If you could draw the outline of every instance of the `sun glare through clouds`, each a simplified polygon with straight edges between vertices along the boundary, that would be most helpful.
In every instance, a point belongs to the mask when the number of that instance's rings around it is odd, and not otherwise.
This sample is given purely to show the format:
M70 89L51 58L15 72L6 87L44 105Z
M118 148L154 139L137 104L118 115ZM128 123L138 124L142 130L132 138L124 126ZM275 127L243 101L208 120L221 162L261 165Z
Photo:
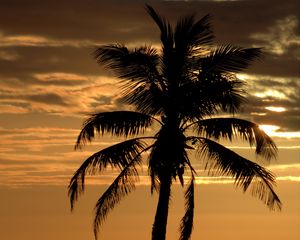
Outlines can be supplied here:
M282 107L278 107L271 106L267 107L264 108L270 111L277 112L282 112L286 111L286 108Z
M276 90L266 90L268 91L260 92L255 92L253 95L259 98L273 97L281 99L285 99L286 97L287 96L283 93Z
M280 127L275 125L260 125L259 128L264 131L264 132L270 136L273 136L274 135L276 131L280 129Z
M300 133L299 131L293 132L280 131L280 127L275 125L259 125L259 128L265 132L265 133L271 137L277 137L290 139L288 138L300 138Z

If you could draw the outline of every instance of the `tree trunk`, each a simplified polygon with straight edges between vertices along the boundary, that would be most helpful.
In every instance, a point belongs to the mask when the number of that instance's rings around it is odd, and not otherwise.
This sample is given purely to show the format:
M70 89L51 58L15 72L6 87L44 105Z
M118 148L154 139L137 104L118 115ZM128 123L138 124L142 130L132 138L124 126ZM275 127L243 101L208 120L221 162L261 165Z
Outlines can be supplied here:
M152 240L165 240L166 238L166 233L168 214L169 206L169 202L171 191L171 177L167 178L164 178L161 182L160 186L158 203L154 222L152 230Z

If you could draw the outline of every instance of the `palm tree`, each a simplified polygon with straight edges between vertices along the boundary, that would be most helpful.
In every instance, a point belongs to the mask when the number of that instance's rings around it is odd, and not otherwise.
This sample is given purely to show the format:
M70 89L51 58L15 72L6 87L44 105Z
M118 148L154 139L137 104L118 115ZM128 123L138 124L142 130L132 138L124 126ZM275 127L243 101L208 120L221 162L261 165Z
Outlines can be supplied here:
M121 82L121 101L132 106L133 111L123 111L103 112L92 114L84 123L75 147L79 148L87 142L92 141L96 134L110 134L116 137L126 137L125 140L97 152L85 160L71 179L69 187L69 194L72 210L76 200L84 190L86 174L99 174L108 167L120 170L118 176L97 201L95 208L94 233L97 239L98 229L112 209L127 195L134 190L139 175L138 168L146 157L151 184L151 193L158 192L158 203L152 231L152 240L165 240L169 204L172 184L178 180L182 186L187 185L185 192L185 212L180 225L180 240L187 240L191 238L194 213L194 182L197 171L193 168L189 155L193 150L201 160L210 175L232 176L236 184L245 192L250 189L251 194L263 201L270 209L281 210L281 203L273 188L276 182L273 174L257 163L249 160L222 145L219 140L224 139L232 141L235 137L239 137L255 147L256 154L268 161L276 157L277 149L273 141L255 123L234 117L245 101L243 83L234 75L245 69L262 54L259 48L244 48L228 45L212 47L213 35L210 26L210 16L207 15L197 21L193 15L181 18L174 27L150 6L146 5L146 10L160 29L161 51L148 46L130 49L121 44L111 44L98 47L94 53L96 61L114 72ZM155 124L159 127L155 135L149 136L144 134ZM222 117L225 113L228 117Z

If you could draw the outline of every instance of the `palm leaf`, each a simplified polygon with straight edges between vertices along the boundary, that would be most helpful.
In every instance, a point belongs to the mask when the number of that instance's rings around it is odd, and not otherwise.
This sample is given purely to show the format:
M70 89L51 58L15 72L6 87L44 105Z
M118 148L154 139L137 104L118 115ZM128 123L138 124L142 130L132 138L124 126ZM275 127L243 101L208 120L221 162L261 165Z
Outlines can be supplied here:
M175 29L174 40L175 38L175 49L178 50L186 50L201 46L201 45L210 44L214 38L213 33L211 29L210 22L211 16L208 14L199 20L195 22L195 18L194 15L188 16L185 17L178 21L176 26Z
M137 157L131 163L126 166L114 181L98 200L95 207L94 231L95 238L97 239L98 231L99 231L99 227L103 222L106 218L108 214L115 206L115 205L119 203L123 197L127 195L135 189L135 183L138 179L138 173L135 167L134 168L135 163L139 163L141 158Z
M198 141L198 150L202 155L206 155L205 161L206 163L206 167L211 175L223 175L232 176L235 180L236 185L241 187L245 193L251 185L252 189L251 192L253 196L258 197L262 201L272 210L281 210L281 202L279 198L274 191L273 187L275 184L275 178L272 173L261 166L249 160L242 157L231 150L213 141L206 138L193 138Z
M109 213L122 199L124 197L130 193L135 189L135 183L138 179L138 172L135 166L138 164L141 164L142 159L141 156L142 153L150 149L153 146L148 146L150 147L145 148L141 151L127 164L114 181L102 195L98 200L95 207L94 230L94 234L96 239L97 239L99 228L106 218Z
M180 236L179 240L188 240L191 238L191 234L193 229L194 207L194 176L192 176L191 182L186 190L185 195L185 214L181 221L180 230Z
M122 94L121 92L122 97L119 99L121 102L135 106L137 111L146 114L153 115L164 114L164 108L166 100L165 94L158 86L151 82L145 82L138 85L134 83L132 85L129 81L127 84L124 84Z
M127 137L129 135L136 135L144 132L153 122L154 118L148 115L142 113L130 111L115 111L113 112L105 112L93 114L84 123L81 131L77 139L76 143L75 148L79 147L87 141L91 141L95 136L95 132L102 135L105 133L110 133L115 136L123 136Z
M203 99L207 101L207 103L214 105L217 109L225 112L234 113L238 112L241 106L246 100L244 96L244 89L245 83L237 79L234 74L206 73L207 74L201 73L198 80L195 84L200 84L201 95Z
M169 83L174 80L171 76L174 76L174 71L179 70L174 65L172 62L177 59L174 56L174 35L173 30L171 25L165 18L161 16L150 6L146 4L146 9L148 13L152 18L159 28L160 30L160 35L162 46L161 67L161 72L165 79L165 81Z
M138 82L143 81L157 81L159 78L159 73L157 68L159 61L159 56L154 48L147 46L142 47L131 50L124 46L119 44L113 44L109 45L104 45L97 48L93 53L94 56L98 63L103 65L112 70L116 73L119 78Z
M216 113L223 112L235 113L239 110L241 105L244 101L242 86L244 84L239 81L223 79L218 78L214 81L210 80L202 81L190 81L179 87L177 91L176 100L177 108L181 115L185 118L192 121L195 119L203 118L212 115Z
M113 168L118 168L122 170L142 152L145 147L144 143L139 138L131 139L114 145L97 152L85 160L78 170L76 171L71 180L69 186L69 190L68 194L70 198L71 209L73 209L75 201L77 200L80 194L84 191L85 177L86 174L90 174L93 175L102 171L109 166Z
M222 138L232 141L234 136L240 136L244 140L248 141L251 146L256 146L256 154L263 156L265 159L269 160L277 156L277 148L275 144L272 140L264 131L260 129L258 125L252 122L246 120L234 118L212 118L208 119L205 119L195 122L197 130L199 135L218 140Z
M225 45L215 49L209 56L205 57L200 60L201 67L202 73L215 72L223 72L232 73L232 72L236 73L244 70L255 60L260 57L262 53L260 48L246 48L236 47L229 45Z
M184 79L182 76L186 75L190 68L191 64L194 60L194 55L200 51L203 44L211 43L213 36L211 29L210 31L209 15L204 16L203 18L196 22L195 23L195 18L192 14L191 16L187 16L178 21L174 33L174 55L169 62L164 63L170 65L170 74L167 76L171 76L170 79L180 76L180 82Z
M142 47L132 50L127 49L124 45L114 44L116 45L107 45L101 46L93 53L98 63L102 63L108 68L114 71L118 77L125 80L122 85L121 99L120 100L125 103L135 105L137 110L141 112L154 115L162 112L162 108L159 103L161 103L163 94L162 90L166 89L166 84L161 76L159 67L160 57L157 53L156 50L148 46Z
M173 47L173 32L172 28L170 24L165 18L161 16L150 6L146 4L146 10L148 13L152 18L159 28L161 32L161 41L163 45L164 52L166 52L170 51Z

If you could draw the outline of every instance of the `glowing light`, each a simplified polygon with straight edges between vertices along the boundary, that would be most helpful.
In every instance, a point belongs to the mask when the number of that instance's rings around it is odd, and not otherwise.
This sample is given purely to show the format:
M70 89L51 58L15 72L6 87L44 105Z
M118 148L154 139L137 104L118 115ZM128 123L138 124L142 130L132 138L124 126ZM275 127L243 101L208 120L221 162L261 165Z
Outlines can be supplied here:
M299 182L300 182L300 176L280 176L282 177L277 177L276 180L288 181Z
M280 129L280 127L275 125L259 125L259 128L264 131L264 132L270 136L273 136L276 131Z
M282 112L286 111L286 108L282 107L278 107L268 106L270 107L266 107L264 108L270 111L278 112Z
M36 74L33 76L37 79L41 81L60 81L64 80L69 81L84 81L89 79L85 76L80 75L76 74L65 73L61 72L54 72L52 73L44 73Z
M252 112L251 111L251 115L258 116L263 116L268 115L266 113Z
M278 98L286 98L286 95L281 92L274 90L269 90L265 92L258 92L254 93L255 96L261 98L269 97Z
M300 133L299 131L295 132L289 132L277 131L281 128L279 126L273 125L259 125L259 128L265 132L265 133L271 137L289 138L300 138Z
M239 74L241 73L237 74L236 73L236 77L241 80L247 80L251 78L249 75L245 74Z

